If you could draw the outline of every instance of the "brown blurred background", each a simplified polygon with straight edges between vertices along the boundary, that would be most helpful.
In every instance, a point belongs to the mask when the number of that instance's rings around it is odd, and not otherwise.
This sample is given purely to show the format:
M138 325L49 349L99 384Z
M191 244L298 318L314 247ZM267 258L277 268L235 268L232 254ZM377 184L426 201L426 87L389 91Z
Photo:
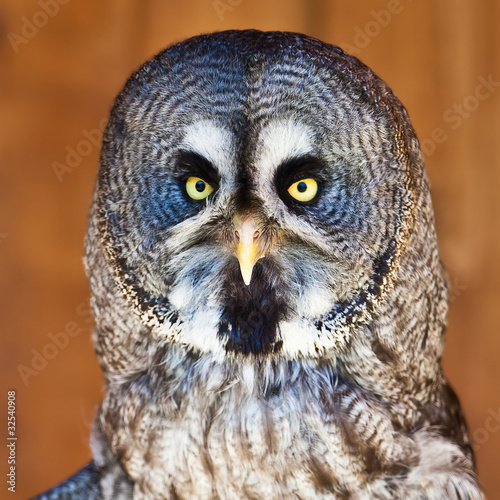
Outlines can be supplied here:
M84 230L97 166L99 130L114 98L131 72L165 46L198 33L233 28L299 31L342 46L373 68L395 91L409 111L423 147L432 185L441 255L450 273L452 300L444 361L445 371L463 404L476 450L479 474L490 499L500 498L500 476L497 463L500 444L499 350L500 246L499 217L500 167L499 136L500 122L500 2L493 0L374 0L370 2L350 2L343 0L188 0L4 0L0 6L0 265L2 341L1 357L2 443L6 442L7 390L17 390L17 495L24 499L63 479L89 460L89 428L102 392L102 379L90 340L91 323L86 310L89 295L82 263ZM7 449L3 443L0 458L2 477L7 473ZM8 493L2 480L0 498Z

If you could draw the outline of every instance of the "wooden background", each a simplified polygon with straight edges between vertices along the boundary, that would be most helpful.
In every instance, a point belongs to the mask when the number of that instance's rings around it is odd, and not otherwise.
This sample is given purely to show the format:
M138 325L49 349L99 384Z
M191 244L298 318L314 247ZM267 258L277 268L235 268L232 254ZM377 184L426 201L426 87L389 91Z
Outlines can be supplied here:
M490 499L500 498L498 464L500 444L499 349L500 301L500 242L499 223L500 161L499 144L500 106L500 2L491 0L375 0L368 2L289 0L232 0L206 1L140 0L54 0L4 0L0 6L0 268L2 337L1 359L2 440L6 432L7 390L17 390L17 495L24 499L66 477L90 459L88 441L90 424L102 393L102 379L90 340L91 325L86 309L88 290L82 264L83 239L98 157L96 139L113 100L129 74L148 58L171 43L199 33L232 28L252 28L298 31L338 44L364 61L388 82L406 106L423 145L432 186L441 254L451 278L452 300L444 363L446 374L462 400L476 450L479 474ZM7 472L6 446L0 456L2 478ZM66 167L57 177L53 162Z

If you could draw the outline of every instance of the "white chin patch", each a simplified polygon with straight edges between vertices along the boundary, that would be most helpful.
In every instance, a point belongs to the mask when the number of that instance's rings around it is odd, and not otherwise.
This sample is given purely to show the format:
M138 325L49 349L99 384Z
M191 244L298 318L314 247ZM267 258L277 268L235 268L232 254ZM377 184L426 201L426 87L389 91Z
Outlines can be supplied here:
M319 340L319 332L309 321L297 319L298 320L286 321L280 322L279 326L283 344L282 350L284 355L292 358L303 357L316 357L316 346Z
M308 287L300 291L300 296L297 300L296 308L298 316L312 320L320 318L324 316L330 312L335 299L327 288L322 286L318 286L314 287Z
M220 361L226 357L225 347L226 339L219 336L218 331L221 314L221 305L214 301L207 300L199 296L200 290L193 287L191 283L187 280L173 287L168 297L170 304L178 311L181 323L173 340L203 353L210 354ZM335 347L331 339L325 336L325 332L319 332L314 325L314 319L322 317L330 311L332 300L331 295L326 287L309 287L302 290L300 298L294 306L296 315L293 319L280 322L279 327L283 343L282 350L282 355L292 358L303 357L317 357L318 348L322 350L329 347ZM208 291L207 283L200 285L200 289ZM168 335L168 330L160 331L160 335Z
M220 312L215 309L206 309L190 318L184 318L180 313L179 318L181 324L176 327L176 333L172 340L180 344L204 354L210 354L216 359L222 361L225 356L225 349L222 341L218 334L218 326L220 318ZM158 336L171 337L171 326L167 324L158 327Z
M193 288L189 283L184 283L178 285L173 288L168 297L170 303L176 310L180 311L188 307L191 302L192 304L193 296L192 298Z
M329 351L337 352L344 348L349 339L350 331L348 327L331 330L323 328L321 332L315 327L313 323L303 319L280 322L280 330L283 341L282 353L285 357L296 358L315 358Z

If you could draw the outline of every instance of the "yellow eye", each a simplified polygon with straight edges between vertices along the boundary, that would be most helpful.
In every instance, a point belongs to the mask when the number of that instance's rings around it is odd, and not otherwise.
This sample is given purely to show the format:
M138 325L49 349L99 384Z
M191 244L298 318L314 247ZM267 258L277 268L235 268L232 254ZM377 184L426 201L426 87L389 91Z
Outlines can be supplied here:
M214 189L212 186L202 179L197 177L189 177L186 182L186 191L190 198L194 200L202 200L206 198Z
M288 189L288 193L295 199L300 202L308 202L314 199L318 192L319 188L318 184L316 180L312 178L307 178L296 182L290 185Z

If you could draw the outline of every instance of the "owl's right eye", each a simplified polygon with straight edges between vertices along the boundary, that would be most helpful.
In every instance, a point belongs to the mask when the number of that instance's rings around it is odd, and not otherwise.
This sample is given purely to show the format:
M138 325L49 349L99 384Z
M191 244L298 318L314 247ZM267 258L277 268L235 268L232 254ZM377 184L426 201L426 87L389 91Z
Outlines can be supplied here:
M305 203L312 201L316 196L318 194L319 190L318 182L313 178L305 178L290 185L287 191L294 199L300 202Z
M208 197L210 193L214 191L214 189L209 183L202 179L198 177L189 177L186 182L186 192L191 199L198 201L202 200Z

